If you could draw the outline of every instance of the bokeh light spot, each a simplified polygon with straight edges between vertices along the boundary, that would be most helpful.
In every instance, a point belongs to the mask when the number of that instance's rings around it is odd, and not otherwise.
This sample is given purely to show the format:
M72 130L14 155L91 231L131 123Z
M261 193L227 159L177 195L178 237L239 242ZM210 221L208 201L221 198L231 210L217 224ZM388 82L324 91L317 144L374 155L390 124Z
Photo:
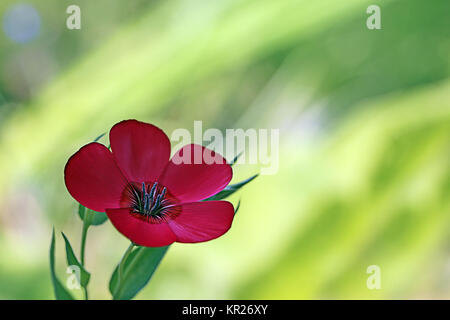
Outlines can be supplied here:
M3 28L4 32L8 38L17 43L26 43L32 40L37 37L40 31L41 21L40 16L38 12L32 5L26 4L18 4L12 6L5 14L3 18Z

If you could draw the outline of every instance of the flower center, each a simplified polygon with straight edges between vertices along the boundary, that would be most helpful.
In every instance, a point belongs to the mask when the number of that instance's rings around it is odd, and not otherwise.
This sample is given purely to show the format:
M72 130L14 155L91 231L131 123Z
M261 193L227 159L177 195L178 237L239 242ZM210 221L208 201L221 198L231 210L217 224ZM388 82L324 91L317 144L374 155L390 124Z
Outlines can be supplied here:
M153 216L157 216L161 214L161 212L165 205L167 201L165 197L167 190L164 186L161 191L158 187L158 183L156 182L152 185L151 190L143 181L142 186L142 194L136 194L137 202L133 208L135 212L140 213L147 216L149 215Z
M152 223L160 223L165 221L169 218L176 216L179 210L174 205L178 202L175 198L171 196L166 187L161 185L156 182L148 184L142 182L140 186L138 183L130 183L126 189L122 201L123 206L131 208L133 213L136 217Z

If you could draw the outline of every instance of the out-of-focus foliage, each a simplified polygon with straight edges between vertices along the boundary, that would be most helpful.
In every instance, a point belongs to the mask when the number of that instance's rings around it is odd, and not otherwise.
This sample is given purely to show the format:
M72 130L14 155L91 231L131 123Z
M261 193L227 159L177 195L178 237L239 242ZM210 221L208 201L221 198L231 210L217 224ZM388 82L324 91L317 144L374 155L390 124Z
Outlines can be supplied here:
M160 1L78 1L82 14L82 30L67 30L65 25L67 1L28 1L41 17L40 34L29 43L15 43L2 31L0 38L0 284L0 298L52 298L47 256L52 224L67 234L77 253L81 227L74 202L64 188L62 173L66 161L78 148L109 129L117 121L131 117L157 124L169 133L180 126L192 130L193 120L202 120L204 128L280 128L280 165L278 175L259 177L231 199L243 201L229 234L210 243L172 246L150 284L136 298L450 298L449 238L450 146L450 24L448 19L449 1L380 0L382 30L366 29L366 9L373 1L294 0ZM86 262L91 278L89 286L92 298L108 298L107 281L128 243L108 222L89 231ZM367 266L378 265L381 269L381 290L367 290ZM58 278L65 279L64 243L59 241L56 248ZM235 182L255 174L255 167L235 165ZM7 0L0 3L2 24L10 9L19 2Z

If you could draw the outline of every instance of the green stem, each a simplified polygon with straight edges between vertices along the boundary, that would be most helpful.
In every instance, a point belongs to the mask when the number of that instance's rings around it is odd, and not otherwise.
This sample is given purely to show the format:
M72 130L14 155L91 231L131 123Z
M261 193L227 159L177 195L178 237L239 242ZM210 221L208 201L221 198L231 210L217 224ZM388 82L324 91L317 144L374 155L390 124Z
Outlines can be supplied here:
M82 266L84 266L85 258L85 248L87 233L89 226L86 222L86 218L87 212L85 212L85 217L83 223L82 235L81 242L81 262Z
M81 260L81 264L84 268L85 258L85 249L87 234L88 229L90 225L89 220L90 217L88 216L89 214L87 209L85 208L84 216L83 221L83 225L81 241L81 254L80 252ZM88 292L87 287L83 287L84 292L85 300L88 300Z
M85 300L89 300L88 292L87 287L83 287L85 298Z
M129 246L125 252L119 264L118 275L118 283L117 288L119 288L121 283L123 279L123 274L124 270L125 262L129 255L132 251L135 245L132 241Z

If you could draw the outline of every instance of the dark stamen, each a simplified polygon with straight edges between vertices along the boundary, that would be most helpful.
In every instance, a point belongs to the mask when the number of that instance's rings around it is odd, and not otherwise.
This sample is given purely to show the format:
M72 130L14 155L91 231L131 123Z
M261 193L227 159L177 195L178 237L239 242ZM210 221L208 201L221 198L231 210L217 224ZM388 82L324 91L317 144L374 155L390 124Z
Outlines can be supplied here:
M132 187L132 192L134 196L133 207L135 212L139 213L145 216L149 220L150 218L159 220L163 219L166 210L165 208L170 201L170 199L165 197L167 193L167 188L163 187L161 191L158 183L154 182L152 186L142 183L142 194L134 187Z
M149 209L150 207L150 198L148 194L147 193L144 197L144 211L146 214Z
M158 195L154 204L152 207L152 210L157 210L160 204L161 198L162 198L161 195L162 194Z
M156 188L158 184L159 183L155 182L152 187L150 193L150 197L153 199Z

